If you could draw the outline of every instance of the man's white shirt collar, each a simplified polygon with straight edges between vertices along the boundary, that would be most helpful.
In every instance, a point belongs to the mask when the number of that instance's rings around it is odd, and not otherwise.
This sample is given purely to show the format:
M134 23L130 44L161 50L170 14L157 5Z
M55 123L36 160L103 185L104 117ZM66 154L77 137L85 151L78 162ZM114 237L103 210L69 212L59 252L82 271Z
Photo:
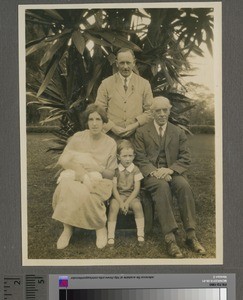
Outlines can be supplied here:
M133 163L128 167L126 168L120 163L119 162L118 167L119 171L121 172L125 170L126 170L131 173L133 170L135 166Z
M127 78L126 76L127 82L127 86L128 86L130 81L133 74L133 71ZM120 74L120 72L118 72L119 75L122 80L124 86L125 77Z
M159 126L160 127L162 127L162 133L164 136L165 131L167 127L167 123L162 126L158 125L154 119L154 125L159 136L160 134Z

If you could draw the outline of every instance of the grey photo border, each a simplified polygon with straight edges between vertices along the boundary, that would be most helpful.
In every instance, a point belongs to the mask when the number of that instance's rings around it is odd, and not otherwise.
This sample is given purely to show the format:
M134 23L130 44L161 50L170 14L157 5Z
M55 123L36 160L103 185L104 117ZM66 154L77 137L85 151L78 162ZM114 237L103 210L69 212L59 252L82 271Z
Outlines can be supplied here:
M20 151L19 116L18 55L18 5L31 4L41 4L47 2L42 0L31 1L21 0L14 0L1 3L1 10L0 29L2 41L0 45L1 69L0 73L1 83L0 135L1 139L1 170L0 175L1 205L0 216L1 240L0 251L2 259L0 261L0 274L29 274L80 273L84 274L99 273L105 274L112 273L134 273L134 266L101 266L91 267L85 266L53 267L42 266L22 267L22 258L21 218ZM223 145L223 174L224 184L223 188L224 200L224 260L223 265L216 265L174 266L162 265L136 266L136 273L146 274L151 273L212 273L218 272L223 273L236 273L237 289L237 296L242 295L243 266L241 250L243 248L242 233L239 229L243 227L242 208L242 188L241 171L243 167L242 155L243 145L242 135L243 129L241 112L243 108L242 101L242 63L241 54L243 22L241 14L243 3L239 0L222 0L223 34ZM63 4L70 3L70 1L61 0L52 2ZM89 3L101 3L104 1L89 1ZM80 1L74 0L71 3L77 3Z

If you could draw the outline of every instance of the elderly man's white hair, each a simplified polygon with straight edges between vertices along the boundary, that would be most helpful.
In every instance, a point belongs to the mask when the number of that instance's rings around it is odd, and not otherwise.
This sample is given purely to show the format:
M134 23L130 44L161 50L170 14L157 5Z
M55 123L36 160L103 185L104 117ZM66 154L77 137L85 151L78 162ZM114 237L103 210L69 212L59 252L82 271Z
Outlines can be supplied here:
M162 96L158 96L158 97L153 98L152 104L150 108L151 110L155 110L158 106L162 104L165 108L171 108L172 106L168 98Z

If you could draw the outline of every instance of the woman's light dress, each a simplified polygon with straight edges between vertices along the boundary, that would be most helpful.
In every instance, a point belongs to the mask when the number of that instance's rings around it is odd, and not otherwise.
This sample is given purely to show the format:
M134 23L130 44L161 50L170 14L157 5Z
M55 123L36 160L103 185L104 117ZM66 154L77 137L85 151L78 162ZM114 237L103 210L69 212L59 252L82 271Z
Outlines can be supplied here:
M106 208L104 202L110 198L112 191L112 181L107 179L97 179L97 184L93 184L91 191L83 183L72 178L66 177L61 180L57 186L53 196L53 206L54 212L52 218L66 224L76 227L87 229L96 230L102 228L106 225ZM65 161L65 169L71 169L68 167L68 160L70 160L70 152L90 153L99 166L101 166L107 169L114 170L117 168L116 151L116 142L110 137L103 133L99 140L92 139L89 130L84 130L86 131L78 132L72 136L59 159L59 162Z

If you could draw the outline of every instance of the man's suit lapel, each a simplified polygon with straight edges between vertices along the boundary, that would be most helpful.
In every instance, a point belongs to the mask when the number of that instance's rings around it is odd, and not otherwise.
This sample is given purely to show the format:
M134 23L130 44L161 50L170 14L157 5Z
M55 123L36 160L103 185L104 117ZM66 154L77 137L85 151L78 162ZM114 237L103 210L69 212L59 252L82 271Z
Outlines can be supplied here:
M152 138L157 145L160 145L160 142L158 134L154 125L154 123L153 121L148 124L148 127L147 132L148 130L148 135ZM171 141L173 134L173 129L170 123L168 121L167 126L165 133L165 149L167 149Z
M166 133L165 138L165 150L167 165L170 166L171 164L171 153L172 155L171 151L176 151L176 149L170 149L169 146L171 141L173 137L173 128L169 122L168 121L166 130L165 135Z
M158 146L160 143L158 134L154 125L154 122L153 121L149 123L148 126L147 130L148 134L154 141Z
M171 124L170 124L168 121L167 126L165 133L165 149L167 149L170 142L172 138L173 132Z
M117 72L114 76L115 76L115 88L119 94L123 97L124 97L126 93L125 92L122 80Z
M128 97L133 94L133 93L135 89L135 85L136 75L133 73L129 83L127 93L126 91L126 96Z

